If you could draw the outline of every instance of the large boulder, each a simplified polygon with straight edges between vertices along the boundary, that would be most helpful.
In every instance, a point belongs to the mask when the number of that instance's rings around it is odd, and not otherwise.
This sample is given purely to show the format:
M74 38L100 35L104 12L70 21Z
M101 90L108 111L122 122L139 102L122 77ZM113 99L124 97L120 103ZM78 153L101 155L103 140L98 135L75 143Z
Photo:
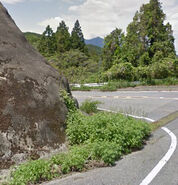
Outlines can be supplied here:
M65 78L60 76L56 70L48 64L46 60L28 43L23 34L18 28L2 4L0 2L0 168L6 167L7 163L11 164L16 160L17 156L22 156L33 153L39 153L39 151L48 151L51 149L55 149L65 142L65 121L67 113L67 109L60 95L60 89L65 89L70 93L68 83Z

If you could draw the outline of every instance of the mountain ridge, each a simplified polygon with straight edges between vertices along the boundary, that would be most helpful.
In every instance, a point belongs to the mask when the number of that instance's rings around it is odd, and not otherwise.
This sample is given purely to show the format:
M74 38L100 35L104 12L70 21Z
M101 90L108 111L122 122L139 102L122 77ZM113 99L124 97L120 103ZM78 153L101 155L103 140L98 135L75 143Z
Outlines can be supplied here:
M94 37L96 38L89 39L85 39L85 43L88 45L92 45L97 46L102 48L103 46L104 48L104 39L100 37Z

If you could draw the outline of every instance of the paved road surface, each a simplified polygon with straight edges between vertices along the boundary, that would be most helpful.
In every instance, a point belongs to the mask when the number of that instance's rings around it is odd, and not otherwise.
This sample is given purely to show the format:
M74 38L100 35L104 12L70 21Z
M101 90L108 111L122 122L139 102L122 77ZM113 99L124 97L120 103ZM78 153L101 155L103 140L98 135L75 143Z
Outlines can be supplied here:
M171 138L163 129L158 129L153 135L148 142L144 149L126 156L121 160L117 162L116 166L91 170L85 173L77 173L63 179L56 180L48 183L44 183L44 185L111 185L140 185L143 180L152 170L162 158L163 158L170 148L171 142ZM90 98L102 101L103 103L100 107L111 109L117 111L121 110L125 112L137 115L145 116L156 120L162 117L167 115L172 112L178 110L178 92L130 92L74 92L73 95L78 99L80 103L86 99ZM178 185L178 149L177 147L170 160L168 162L161 170L158 174L149 185ZM174 134L178 139L178 118L165 126L174 133Z
M171 91L173 92L167 91L125 91L109 92L105 92L95 91L87 92L74 91L73 96L77 98L80 104L85 100L87 99L98 100L104 103L98 106L102 108L107 108L111 110L118 111L122 111L122 112L140 116L144 116L157 120L173 112L178 109L178 91Z

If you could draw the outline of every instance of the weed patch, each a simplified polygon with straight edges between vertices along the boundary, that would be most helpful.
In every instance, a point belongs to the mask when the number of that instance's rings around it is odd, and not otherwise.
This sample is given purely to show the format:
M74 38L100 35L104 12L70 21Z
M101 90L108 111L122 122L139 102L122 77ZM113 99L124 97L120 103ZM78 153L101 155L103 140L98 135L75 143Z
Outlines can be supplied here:
M101 102L97 101L92 101L89 99L85 101L84 101L80 107L80 111L81 110L86 113L89 114L93 113L97 113L98 112L97 107L98 104L101 104Z

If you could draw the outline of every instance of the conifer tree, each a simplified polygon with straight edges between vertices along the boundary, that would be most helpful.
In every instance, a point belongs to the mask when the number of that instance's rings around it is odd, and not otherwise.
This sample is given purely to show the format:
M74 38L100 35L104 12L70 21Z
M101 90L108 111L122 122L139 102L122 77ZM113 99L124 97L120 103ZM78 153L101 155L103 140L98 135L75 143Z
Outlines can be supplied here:
M144 65L148 65L155 61L159 62L159 60L160 60L171 55L171 56L175 56L174 39L172 29L170 24L168 22L165 26L164 22L166 17L162 9L161 4L158 0L149 0L151 1L147 4L146 4L141 7L139 12L136 12L132 22L128 25L127 32L126 42L125 47L125 57L127 61L133 64L133 66Z
M71 46L70 34L68 30L70 29L66 26L66 25L64 21L62 21L59 25L57 29L56 35L57 49L58 52L61 53L65 52L70 50Z
M71 34L71 40L72 48L74 49L78 49L82 52L86 52L86 49L84 37L83 35L79 21L77 20L75 23L74 27Z
M39 43L38 48L39 52L45 55L51 55L55 53L56 51L56 41L55 36L51 27L48 25L43 33Z
M108 69L113 65L114 61L115 60L121 58L122 46L124 42L124 34L121 29L116 28L115 30L111 32L108 36L106 36L104 40L105 44L103 50L103 63L102 63L104 70L106 70Z

